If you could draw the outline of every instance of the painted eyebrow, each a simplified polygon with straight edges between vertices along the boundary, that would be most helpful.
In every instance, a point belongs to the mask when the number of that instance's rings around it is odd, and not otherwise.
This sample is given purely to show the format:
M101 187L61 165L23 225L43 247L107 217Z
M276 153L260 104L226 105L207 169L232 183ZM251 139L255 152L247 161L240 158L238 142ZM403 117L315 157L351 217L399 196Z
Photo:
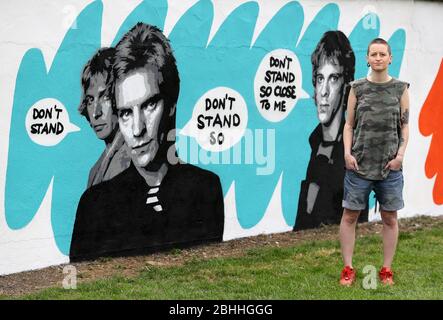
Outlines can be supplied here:
M340 77L343 76L343 73L331 73L328 78L330 78L332 76ZM316 79L318 76L322 76L324 78L325 76L323 74L319 73L316 75Z
M94 99L94 97L93 96L88 94L88 95L85 96L83 100L83 103L85 103L89 100L87 99Z
M143 108L147 105L151 103L155 103L161 100L164 97L159 93L158 93L146 99L140 106ZM133 105L127 106L118 106L118 104L116 108L119 110L128 110L133 108Z
M158 93L154 95L147 99L141 104L141 108L143 108L149 104L153 104L158 102L158 101L162 99L162 97L160 93Z
M106 88L104 89L103 90L99 92L99 98L101 98L108 93L108 89Z
M119 107L121 108L117 107L117 111L121 111L132 110L132 107Z

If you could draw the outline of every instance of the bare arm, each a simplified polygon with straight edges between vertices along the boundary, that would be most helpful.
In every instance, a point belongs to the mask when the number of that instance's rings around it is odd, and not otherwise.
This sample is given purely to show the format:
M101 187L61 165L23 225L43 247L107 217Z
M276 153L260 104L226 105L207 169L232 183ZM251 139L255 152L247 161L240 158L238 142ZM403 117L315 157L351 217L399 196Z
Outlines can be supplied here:
M346 122L344 128L343 135L344 149L344 153L346 168L350 170L358 170L358 165L356 160L351 154L352 143L353 137L353 130L355 119L355 109L357 101L353 88L351 88L349 94L348 100Z
M386 167L393 170L399 170L401 167L406 148L409 138L409 93L407 87L403 93L400 100L401 112L401 134L399 148L395 159L391 160Z
M401 137L399 149L397 153L397 157L400 157L402 161L404 159L403 158L409 138L409 94L408 89L405 89L400 101L401 109L401 126L402 124L401 133Z

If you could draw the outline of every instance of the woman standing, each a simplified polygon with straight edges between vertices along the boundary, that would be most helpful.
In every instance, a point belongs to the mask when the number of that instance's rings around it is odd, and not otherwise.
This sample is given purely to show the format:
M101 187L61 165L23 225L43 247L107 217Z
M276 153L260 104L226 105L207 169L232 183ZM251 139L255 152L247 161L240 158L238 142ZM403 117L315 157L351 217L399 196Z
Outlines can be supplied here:
M394 282L391 266L395 253L398 236L397 210L403 208L404 204L402 195L403 185L402 163L409 136L408 120L409 116L409 99L408 90L409 84L394 78L388 74L388 68L392 61L392 55L390 45L379 37L370 42L367 51L367 61L371 71L368 77L352 82L348 102L346 123L344 129L344 146L346 171L344 183L344 191L343 204L344 210L340 226L340 236L341 248L344 265L340 279L340 285L351 285L355 280L355 270L352 265L352 258L355 241L355 228L360 211L365 209L369 194L373 189L380 205L383 228L382 232L384 257L383 265L379 273L380 281L391 286Z

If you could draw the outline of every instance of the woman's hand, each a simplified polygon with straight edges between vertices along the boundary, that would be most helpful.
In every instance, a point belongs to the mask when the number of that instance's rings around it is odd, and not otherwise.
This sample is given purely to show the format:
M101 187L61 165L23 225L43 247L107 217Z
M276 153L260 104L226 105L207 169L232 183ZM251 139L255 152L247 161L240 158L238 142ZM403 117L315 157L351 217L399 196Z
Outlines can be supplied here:
M385 170L388 169L395 171L399 171L400 170L402 166L403 156L397 155L397 157L388 162L386 166L385 165Z
M359 170L357 161L354 156L353 156L350 154L346 154L345 157L345 161L346 169L351 170L357 171Z

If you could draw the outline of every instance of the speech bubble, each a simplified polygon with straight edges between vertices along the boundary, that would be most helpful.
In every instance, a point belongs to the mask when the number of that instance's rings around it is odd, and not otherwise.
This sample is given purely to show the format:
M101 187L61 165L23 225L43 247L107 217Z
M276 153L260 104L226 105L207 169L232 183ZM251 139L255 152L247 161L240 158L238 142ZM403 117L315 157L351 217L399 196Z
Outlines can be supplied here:
M208 91L200 97L194 107L193 114L191 119L180 132L181 134L194 137L202 148L208 151L219 152L229 149L239 141L244 134L247 125L248 115L246 103L243 97L236 91L227 87L217 87Z
M292 51L284 49L276 49L265 56L262 60L257 70L254 82L254 93L256 105L261 115L267 120L271 122L278 122L284 120L290 113L300 98L307 98L310 96L301 88L302 78L302 74L300 64L296 55Z
M44 146L54 146L61 142L65 138L68 133L73 132L80 131L80 128L70 122L68 112L62 103L56 99L52 98L45 98L37 102L28 110L25 121L25 124L28 135L34 143Z

